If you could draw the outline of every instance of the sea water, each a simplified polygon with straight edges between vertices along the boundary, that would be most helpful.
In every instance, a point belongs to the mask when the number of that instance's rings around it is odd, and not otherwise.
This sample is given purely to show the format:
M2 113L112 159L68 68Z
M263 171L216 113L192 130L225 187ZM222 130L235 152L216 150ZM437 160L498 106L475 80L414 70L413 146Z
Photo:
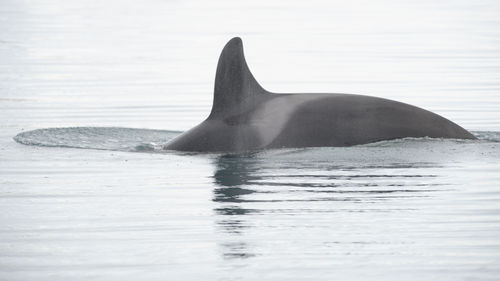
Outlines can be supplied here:
M4 0L0 2L0 272L0 280L496 280L500 274L500 17L500 6L497 1L244 1L18 1ZM235 154L201 154L162 151L163 144L206 118L210 110L216 62L221 48L232 36L242 36L248 64L259 82L267 89L276 92L334 92L367 94L414 104L437 113L472 131L480 140L404 139L343 148L282 149Z

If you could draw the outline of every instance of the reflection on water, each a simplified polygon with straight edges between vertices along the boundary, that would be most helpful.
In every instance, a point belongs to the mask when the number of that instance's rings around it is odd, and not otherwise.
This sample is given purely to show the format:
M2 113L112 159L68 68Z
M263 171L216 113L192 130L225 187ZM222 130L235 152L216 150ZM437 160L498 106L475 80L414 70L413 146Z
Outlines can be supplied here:
M267 230L255 223L253 216L259 215L258 221L265 220L266 216L283 218L305 214L346 213L357 213L368 212L379 213L409 211L415 210L404 205L404 200L428 197L435 191L444 191L446 183L438 180L439 176L432 172L443 167L439 164L422 162L408 163L376 163L368 158L365 164L356 166L347 160L355 155L339 156L335 149L322 149L323 158L336 159L336 161L322 161L318 159L312 162L306 157L314 157L313 150L300 150L267 152L238 155L220 155L214 159L215 171L213 177L215 187L213 191L213 201L217 203L214 211L218 228L226 237L220 245L223 259L236 259L254 257L260 254L248 244L247 232L261 232ZM396 206L387 203L388 199L399 202ZM328 241L325 245L338 243L338 241ZM379 241L363 242L364 243L380 243ZM359 150L352 153L359 154ZM381 202L385 204L373 205ZM295 227L292 222L290 227ZM359 241L351 241L359 244Z
M243 196L258 192L250 188L241 187L247 185L258 172L258 166L251 163L253 159L250 155L246 156L232 155L222 155L217 157L215 162L216 170L214 174L215 183L217 187L214 190L214 202L225 203L213 211L221 217L217 222L218 226L227 233L233 235L240 236L245 229L250 226L245 220L243 216L255 212L256 210L242 207L239 203L244 202ZM237 241L221 244L223 257L229 259L248 258L256 255L250 252L247 242L236 237Z
M228 187L235 186L240 186L248 183L253 178L258 178L257 174L258 170L258 165L255 165L256 159L250 154L243 155L231 154L223 155L218 156L215 164L217 168L214 175L215 183L220 186L224 186Z

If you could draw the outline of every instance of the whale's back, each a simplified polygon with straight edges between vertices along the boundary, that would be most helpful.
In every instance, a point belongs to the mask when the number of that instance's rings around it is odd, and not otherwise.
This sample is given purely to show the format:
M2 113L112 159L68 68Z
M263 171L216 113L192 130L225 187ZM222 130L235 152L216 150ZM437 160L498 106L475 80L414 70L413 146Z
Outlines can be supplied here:
M367 96L342 94L321 94L316 98L298 105L290 115L285 125L280 132L268 146L273 148L288 147L342 146L349 146L379 141L409 137L453 138L460 139L476 139L473 135L463 128L447 119L429 111L403 103L385 99Z
M212 109L207 119L197 126L172 141L164 148L174 150L209 152L236 152L272 148L290 148L332 146L347 146L407 137L418 137L475 139L474 136L456 124L436 114L414 106L381 98L357 95L337 94L277 94L266 91L256 80L250 71L244 57L242 42L240 38L233 38L226 44L219 58L216 74Z

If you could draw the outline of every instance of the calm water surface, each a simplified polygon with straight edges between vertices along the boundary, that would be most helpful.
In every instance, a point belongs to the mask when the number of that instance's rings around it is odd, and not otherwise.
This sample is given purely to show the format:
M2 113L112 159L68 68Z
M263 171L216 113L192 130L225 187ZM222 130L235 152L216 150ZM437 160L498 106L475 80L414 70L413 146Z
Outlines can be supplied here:
M499 1L273 1L240 2L228 1L28 1L0 0L0 249L0 280L433 280L498 280L500 273L500 13ZM439 113L477 134L479 141L407 139L346 148L285 149L236 155L171 153L161 151L162 144L204 119L210 110L216 63L222 46L233 36L243 37L248 64L265 89L278 92L336 92L366 94L404 101Z

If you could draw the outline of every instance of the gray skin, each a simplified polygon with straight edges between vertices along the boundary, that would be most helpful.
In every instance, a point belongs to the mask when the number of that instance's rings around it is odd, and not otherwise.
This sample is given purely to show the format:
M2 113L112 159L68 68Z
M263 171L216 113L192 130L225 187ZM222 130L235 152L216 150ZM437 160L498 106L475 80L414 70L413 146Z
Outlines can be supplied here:
M166 145L165 149L171 150L201 152L240 152L276 148L326 147L349 146L408 137L452 138L457 139L476 139L471 133L454 123L438 115L423 109L400 102L369 96L345 94L278 94L269 92L260 86L251 73L244 58L242 42L240 38L233 38L225 46L220 56L217 68L212 111L205 121L176 138Z

